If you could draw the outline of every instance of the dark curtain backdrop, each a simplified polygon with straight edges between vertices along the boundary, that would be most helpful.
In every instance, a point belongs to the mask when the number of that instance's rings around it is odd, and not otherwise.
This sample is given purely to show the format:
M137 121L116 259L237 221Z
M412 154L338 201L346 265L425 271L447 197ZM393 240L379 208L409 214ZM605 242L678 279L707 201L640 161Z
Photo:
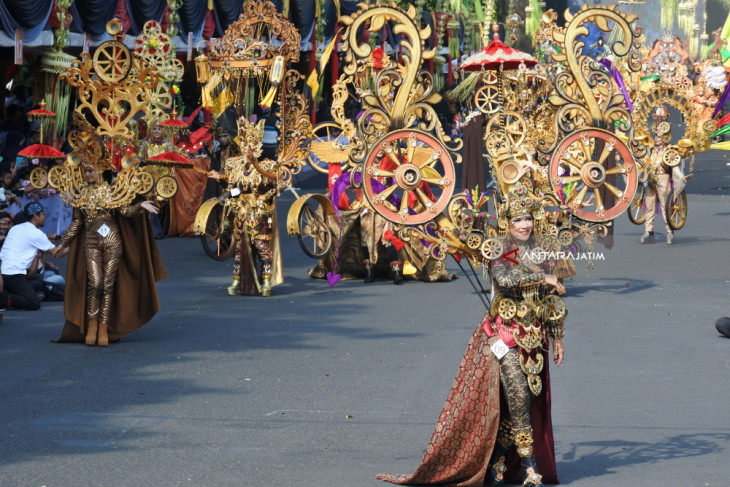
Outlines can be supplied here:
M302 39L302 43L306 42L312 32L316 11L316 5L314 0L290 0L290 18L298 30Z
M333 0L326 0L323 7L322 14L326 19L324 34L325 39L331 39L334 34L337 18L337 10ZM340 15L345 16L350 15L357 10L357 7L360 2L359 0L340 0Z
M180 17L180 21L178 25L178 29L183 39L187 39L188 33L192 31L195 44L199 39L205 23L208 1L206 0L185 0L178 12Z
M92 40L97 41L103 38L106 33L106 26L107 22L115 17L117 2L112 0L75 0L71 7L71 13L73 17L72 26L72 30L76 32L87 32L91 34Z
M137 35L142 32L144 25L147 21L153 20L161 22L166 4L166 0L125 0L129 17L131 24L130 34ZM183 3L183 10L188 3L192 0L185 0Z
M23 30L23 37L25 42L31 41L40 35L49 17L53 4L53 0L0 0L0 26L10 38L15 37L15 30L19 28Z
M214 0L214 13L216 24L215 36L219 37L223 36L227 27L238 19L242 11L243 3L241 0Z

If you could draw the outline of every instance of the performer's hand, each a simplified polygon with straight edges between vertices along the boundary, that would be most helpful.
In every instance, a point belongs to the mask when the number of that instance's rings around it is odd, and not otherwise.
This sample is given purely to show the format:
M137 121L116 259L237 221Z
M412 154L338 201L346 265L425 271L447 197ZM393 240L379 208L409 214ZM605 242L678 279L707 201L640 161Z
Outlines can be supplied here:
M157 214L159 213L159 208L151 201L145 201L141 203L141 207L150 212L150 213Z
M558 366L560 366L563 360L564 356L564 347L563 343L562 338L555 338L553 341L553 351L554 363Z
M217 171L213 170L208 173L208 177L214 179L219 180L221 177L220 173Z
M552 275L544 275L543 280L544 283L552 287L554 292L560 295L565 294L566 290L563 285L556 276Z
M69 247L62 244L60 244L55 247L49 251L53 257L59 259L65 257L69 252Z
M693 173L691 173L683 177L684 181L687 181L693 177Z

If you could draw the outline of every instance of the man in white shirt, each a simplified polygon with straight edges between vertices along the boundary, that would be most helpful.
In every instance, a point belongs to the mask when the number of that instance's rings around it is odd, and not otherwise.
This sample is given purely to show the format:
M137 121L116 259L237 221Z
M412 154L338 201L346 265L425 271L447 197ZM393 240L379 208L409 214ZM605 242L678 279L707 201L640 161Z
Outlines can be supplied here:
M49 252L55 257L61 246L55 246L40 229L45 223L45 214L42 204L35 202L29 202L24 209L28 222L14 226L10 229L0 252L0 265L2 277L0 281L0 308L12 307L17 309L36 310L40 309L40 301L27 277L27 271L40 255L44 252Z

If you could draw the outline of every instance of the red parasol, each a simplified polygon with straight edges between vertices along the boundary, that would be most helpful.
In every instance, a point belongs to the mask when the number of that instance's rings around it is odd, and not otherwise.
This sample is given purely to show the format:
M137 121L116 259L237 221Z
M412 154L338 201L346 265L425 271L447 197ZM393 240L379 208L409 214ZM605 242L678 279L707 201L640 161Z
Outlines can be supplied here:
M29 121L33 121L35 119L39 119L39 120L55 118L56 117L56 113L45 109L46 103L43 99L40 104L40 109L32 110L27 113L28 119ZM43 141L43 124L41 121L40 128L40 138L41 144Z
M195 165L189 159L180 154L173 152L165 152L149 158L145 161L147 165L155 165L167 167L191 168Z
M65 159L66 155L52 147L44 144L34 144L29 146L18 152L19 156L31 159L37 158L38 159Z
M188 127L188 123L184 121L177 119L177 112L173 110L171 118L160 123L160 125L170 128L174 130L180 130Z
M38 118L55 118L57 113L45 109L46 105L46 101L41 101L40 105L40 109L32 110L27 113L29 119Z
M523 62L527 68L535 66L538 62L533 56L508 46L497 38L492 41L482 50L468 57L459 68L466 71L499 70L501 66L502 70L511 70L518 69Z

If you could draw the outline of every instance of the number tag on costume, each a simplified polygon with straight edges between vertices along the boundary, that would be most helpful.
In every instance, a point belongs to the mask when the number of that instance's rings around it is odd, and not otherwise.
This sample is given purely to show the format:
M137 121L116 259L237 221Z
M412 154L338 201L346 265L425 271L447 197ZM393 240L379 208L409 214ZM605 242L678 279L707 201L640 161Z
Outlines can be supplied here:
M490 347L492 351L495 355L498 360L508 353L509 349L505 343L500 339Z
M110 231L110 227L109 227L105 224L103 224L97 231L101 236L105 238L109 233Z
M231 195L232 197L236 197L240 195L241 194L241 190L238 188L233 188L231 191Z

